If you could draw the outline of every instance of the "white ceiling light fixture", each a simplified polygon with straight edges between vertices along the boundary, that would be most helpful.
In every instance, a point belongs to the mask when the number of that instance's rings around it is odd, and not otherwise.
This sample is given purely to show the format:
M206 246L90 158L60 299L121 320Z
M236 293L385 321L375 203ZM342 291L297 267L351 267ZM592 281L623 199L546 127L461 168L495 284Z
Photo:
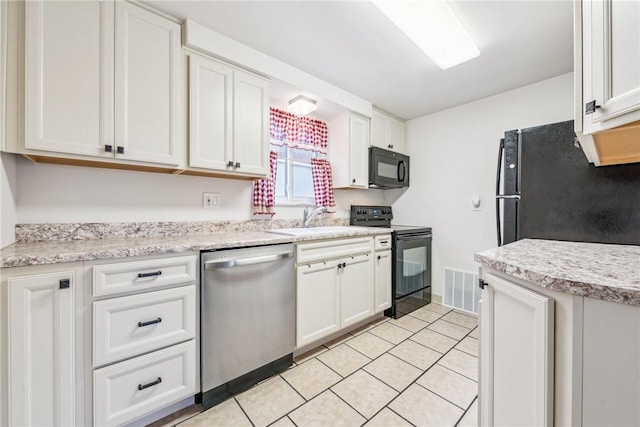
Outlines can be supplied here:
M447 69L476 57L481 53L446 1L440 0L370 0L384 14L442 69Z
M299 115L304 116L309 114L317 109L317 102L314 100L309 98L302 95L299 95L289 101L289 105L288 109L293 113Z

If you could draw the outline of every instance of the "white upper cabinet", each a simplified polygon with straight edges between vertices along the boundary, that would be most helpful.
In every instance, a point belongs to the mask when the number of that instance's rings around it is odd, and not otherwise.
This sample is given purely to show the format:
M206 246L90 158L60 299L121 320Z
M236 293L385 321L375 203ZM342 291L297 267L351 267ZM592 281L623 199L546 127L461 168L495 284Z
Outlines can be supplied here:
M226 170L228 161L232 160L232 69L226 65L195 55L189 55L189 85L190 129L189 133L190 143L189 166L194 167L221 170Z
M116 96L116 157L125 159L173 165L178 165L181 159L183 146L180 142L182 135L180 124L180 87L181 30L180 25L128 2L116 2L115 40L116 64L115 80Z
M189 58L189 104L190 142L189 167L257 176L266 176L268 172L269 133L269 82L262 78L219 62L192 54Z
M405 123L379 110L373 109L373 114L371 120L371 145L374 146L393 151L403 153L404 151L405 127Z
M28 1L26 5L26 125L25 148L96 156L114 156L104 151L104 146L113 145L114 129L113 123L114 89L114 55L113 32L114 13L113 4L97 1L67 2Z
M25 84L26 116L25 149L65 154L130 160L141 162L176 166L182 162L183 140L180 113L181 70L180 25L133 4L125 2L106 2L89 0L72 2L26 1L25 53L26 57Z
M234 168L240 172L259 175L266 175L268 171L268 159L269 143L268 139L269 125L269 103L268 82L260 77L238 70L234 70L234 125L233 129L234 147L233 156Z
M335 188L368 188L368 148L370 144L370 119L353 113L348 112L331 121L329 125L330 140L329 145L329 159L332 165L333 183Z
M640 162L640 3L636 1L614 0L575 0L575 23L576 115L576 132L581 140L582 146L589 161L599 165Z

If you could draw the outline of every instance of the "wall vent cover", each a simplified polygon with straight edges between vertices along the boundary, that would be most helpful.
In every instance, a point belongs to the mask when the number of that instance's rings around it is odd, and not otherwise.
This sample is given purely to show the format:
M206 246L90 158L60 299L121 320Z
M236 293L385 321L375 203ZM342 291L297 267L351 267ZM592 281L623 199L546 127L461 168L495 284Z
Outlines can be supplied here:
M478 302L480 299L480 290L478 287L478 274L471 272L449 268L444 268L444 292L442 304L446 306L476 314L478 314Z

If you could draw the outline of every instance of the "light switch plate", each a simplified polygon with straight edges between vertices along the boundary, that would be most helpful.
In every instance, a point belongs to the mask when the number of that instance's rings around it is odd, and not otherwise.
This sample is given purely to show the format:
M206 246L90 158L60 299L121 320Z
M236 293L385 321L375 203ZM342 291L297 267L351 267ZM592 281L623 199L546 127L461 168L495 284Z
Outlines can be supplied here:
M220 206L220 194L216 193L203 193L203 208L209 209L212 208L219 208Z

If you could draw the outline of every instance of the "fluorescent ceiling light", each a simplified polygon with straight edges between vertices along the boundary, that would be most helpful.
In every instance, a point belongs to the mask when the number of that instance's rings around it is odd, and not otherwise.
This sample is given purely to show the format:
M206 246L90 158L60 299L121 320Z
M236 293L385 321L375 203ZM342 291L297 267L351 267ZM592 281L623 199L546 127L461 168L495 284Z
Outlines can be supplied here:
M317 105L315 100L306 97L302 95L299 95L289 101L289 105L288 110L295 114L304 116L316 110L317 109Z
M446 2L441 0L371 0L374 5L380 9L383 13L442 69L447 69L478 56L480 51Z

